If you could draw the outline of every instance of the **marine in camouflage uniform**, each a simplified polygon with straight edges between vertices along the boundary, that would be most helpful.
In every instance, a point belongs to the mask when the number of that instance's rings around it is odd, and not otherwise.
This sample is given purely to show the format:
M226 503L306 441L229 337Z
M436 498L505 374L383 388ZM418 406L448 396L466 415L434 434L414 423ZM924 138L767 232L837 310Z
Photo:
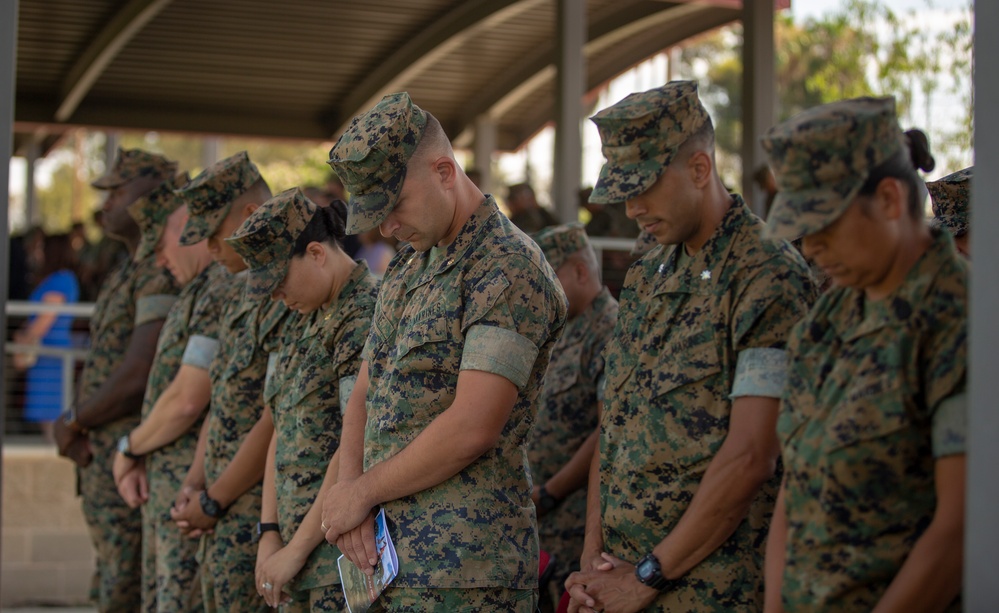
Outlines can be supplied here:
M247 276L244 271L232 285L219 326L220 348L210 370L212 387L209 413L206 418L204 454L205 492L210 495L212 486L224 473L249 433L261 419L264 407L263 394L269 353L278 351L287 326L297 326L298 317L280 303L260 300L246 293ZM257 595L254 576L256 557L255 529L260 513L262 487L259 481L232 502L214 525L213 532L201 537L199 554L205 611L264 611L268 607ZM188 203L190 218L181 237L181 244L190 245L210 238L218 232L235 201L262 178L244 151L207 168L178 194Z
M536 423L530 439L528 456L535 488L543 487L573 459L597 429L599 404L598 383L604 375L604 350L618 317L618 303L600 282L598 265L585 231L577 224L549 227L533 237L558 275L569 301L569 317L561 338L555 346L545 379ZM582 552L586 513L586 484L559 499L546 489L538 492L539 519L538 526L541 548L554 556L553 597L557 601L569 572L576 569ZM576 266L586 266L589 273L585 287L577 277ZM593 266L588 266L586 260L576 261L571 257L587 251ZM588 449L592 458L592 441Z
M959 252L966 257L970 257L970 208L971 184L974 167L969 167L946 176L938 180L926 184L932 203L933 218L931 224L935 227L944 228L952 234Z
M436 167L453 175L456 219L446 236L419 236L422 252L410 244L395 257L385 274L363 355L367 377L362 476L344 480L345 457L340 460L340 479L328 492L322 519L335 521L330 501L355 502L349 491L370 492L365 483L379 488L378 475L400 453L417 455L425 433L441 432L447 416L464 415L465 406L456 406L463 371L486 371L505 380L487 378L492 389L517 387L511 410L494 445L445 481L393 500L380 500L399 559L399 575L376 602L374 611L450 611L475 610L534 611L537 598L538 547L534 508L531 504L526 448L550 354L566 320L565 298L539 248L500 212L493 197L483 196L455 164L439 123L403 94L391 94L354 121L332 150L330 164L349 190L348 233L360 233L402 217L399 195L410 184L406 168L423 138L432 143L422 160L436 156ZM444 203L410 202L408 210L430 212ZM482 411L506 409L487 397ZM457 440L449 452L457 454L465 441Z
M332 456L338 447L342 425L342 414L354 385L377 296L378 282L364 262L356 264L334 301L301 318L297 327L289 326L281 349L272 356L263 400L271 407L275 430L275 479L277 519L283 543L290 544L318 494ZM249 294L256 300L266 301L286 276L296 241L314 217L318 207L296 187L274 197L257 210L228 241L250 266ZM287 591L295 594L295 603L284 606L282 610L341 610L345 607L336 561L340 551L322 541L313 551Z
M730 433L730 421L740 410L746 432L767 432L766 403L775 411L783 388L786 360L785 343L791 327L805 314L816 293L805 262L787 242L762 240L763 222L751 213L740 195L729 195L709 162L711 123L698 98L696 83L682 81L630 96L594 116L607 159L591 198L599 202L628 202L629 214L656 235L659 243L629 269L622 294L619 319L606 351L606 379L599 451L599 496L589 499L598 504L603 549L625 563L617 584L642 594L632 607L653 611L749 611L762 609L764 543L780 478L774 471L776 440L766 446L742 432ZM678 211L693 205L670 198L653 211L649 193L662 194L662 182L687 180L693 173L707 173L698 215L709 205L719 217L695 253L671 234ZM743 513L741 522L724 517L727 537L685 572L675 570L680 559L695 558L691 542L716 529L705 517L687 512L704 491L714 495L718 515ZM638 569L661 565L662 585L640 582ZM733 498L733 479L750 484L745 500ZM576 589L595 590L582 573ZM592 555L589 524L585 557ZM672 162L682 164L673 174L666 174ZM700 149L682 149L689 139ZM747 445L760 452L742 454Z
M89 429L88 436L94 462L79 471L79 490L83 500L83 511L97 555L95 574L90 596L100 611L132 612L139 609L141 597L141 543L142 525L141 510L129 508L118 494L111 469L116 445L120 437L130 431L139 421L139 403L134 413ZM78 390L77 412L83 425L85 408L117 371L128 366L124 359L135 330L149 324L159 325L175 302L178 289L167 274L156 266L152 256L137 260L128 258L109 273L100 290L90 324L91 347L85 362ZM147 180L153 177L171 178L177 166L161 156L138 150L119 149L111 169L92 184L97 189L112 190L136 180ZM155 199L173 187L168 181L145 197ZM65 418L75 428L72 415Z
M829 290L793 332L789 343L790 361L788 385L778 423L785 465L784 504L787 526L781 596L786 611L868 611L874 609L933 518L938 502L934 471L940 458L965 454L966 428L967 292L968 264L956 254L950 234L935 228L930 245L891 294L879 301L867 298L863 289L843 287ZM776 236L794 237L816 233L831 225L847 210L873 171L905 149L891 98L841 101L812 109L770 130L762 141L781 187L767 228ZM960 602L955 600L946 610L960 611Z
M145 467L149 488L149 498L143 507L143 609L148 612L202 611L201 585L196 559L197 542L182 536L170 518L169 510L193 459L202 420L202 415L178 439L145 455ZM218 325L225 298L229 291L230 275L219 265L211 264L183 286L177 301L170 310L160 334L142 409L142 420L148 419L161 396L174 380L182 364L207 371L218 347ZM134 204L129 210L143 232L136 255L136 260L151 256L162 238L169 216L185 203L170 190L156 199L150 198ZM181 187L188 182L186 178L176 182L174 187Z

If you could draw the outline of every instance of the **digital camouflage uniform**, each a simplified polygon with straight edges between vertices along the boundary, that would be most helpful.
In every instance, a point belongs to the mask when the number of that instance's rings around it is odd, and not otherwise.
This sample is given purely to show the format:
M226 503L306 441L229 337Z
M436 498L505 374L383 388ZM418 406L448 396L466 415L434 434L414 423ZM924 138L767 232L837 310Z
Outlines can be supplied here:
M112 464L118 439L136 426L139 420L139 411L133 415L124 417L89 431L89 441L93 455L93 463L78 472L83 511L97 555L95 574L90 596L100 611L130 613L139 609L141 598L141 510L129 508L117 491L112 472ZM134 329L144 324L164 319L176 299L178 289L169 276L155 265L153 256L136 261L128 259L110 271L101 288L90 323L91 346L85 362L78 389L78 398L83 401L92 396L123 363L123 359ZM99 189L110 189L139 177L150 176L171 176L177 167L160 156L141 151L120 149L111 170L92 184ZM157 197L155 190L149 197Z
M530 438L528 457L535 486L543 485L569 461L598 424L598 382L604 375L603 352L618 317L618 304L605 286L585 309L567 321L561 337L555 345L546 375L535 426ZM561 500L556 508L538 520L540 547L554 556L555 569L552 583L559 595L568 573L578 569L583 546L586 514L586 490L585 486ZM571 255L582 249L591 249L585 233L579 226L553 226L533 237L556 272Z
M378 290L378 282L370 273L367 265L361 262L353 270L333 302L300 319L297 327L289 326L280 350L272 355L263 399L271 408L277 437L275 453L275 484L278 519L283 542L290 542L317 496L331 458L339 445L343 411L353 387L361 362L360 354L366 338ZM252 293L257 299L265 300L285 277L296 241L315 214L317 207L296 188L278 195L263 205L227 240L244 258L250 267ZM345 606L336 563L340 551L324 542L318 546L288 588L298 602L281 608L288 613L294 610L342 610Z
M493 198L485 198L448 246L419 254L410 245L396 255L385 274L363 356L370 368L364 451L364 469L393 457L454 402L459 371L469 369L499 374L514 383L520 392L496 446L451 478L432 488L382 504L399 560L399 574L375 604L375 610L408 611L456 611L460 602L472 610L533 611L537 600L538 542L525 450L552 347L560 335L566 316L565 298L538 247L501 214ZM422 134L427 116L403 93L386 96L373 110L355 119L332 151L330 164L352 194L348 209L348 231L359 232L377 225L389 214L401 189L407 163Z
M182 536L169 516L169 510L193 457L201 421L172 443L149 454L144 461L149 488L149 499L143 507L142 547L143 555L143 610L148 611L197 611L201 609L200 582L195 561L196 543ZM220 267L210 267L186 284L166 318L158 340L157 349L150 371L142 412L142 420L147 419L157 401L176 376L192 337L192 349L200 343L215 343L221 301L212 294L212 272ZM140 260L154 254L169 217L182 203L170 189L164 189L131 205L128 210L140 228L141 236L135 259ZM175 181L173 186L185 185L188 179L184 176ZM197 366L208 369L203 356Z
M971 184L974 167L969 167L946 176L936 181L927 183L927 187L931 197L932 209L934 215L932 223L936 227L944 227L955 237L960 237L969 231Z
M785 344L791 327L805 314L816 293L805 262L787 242L761 240L763 222L751 213L741 197L733 194L730 208L705 244L693 255L686 254L684 245L656 246L629 269L620 299L619 320L606 349L606 381L600 443L600 506L604 550L633 563L650 552L670 533L687 510L709 466L727 436L733 400L743 396L780 397L784 382ZM595 116L607 160L591 198L622 202L648 190L685 140L708 120L692 82L675 82L656 90L632 95ZM781 475L775 474L752 498L746 516L729 538L651 604L648 611L750 611L763 609L763 550Z
M785 509L788 523L782 591L784 609L790 611L870 611L877 604L933 516L936 506L934 463L940 457L965 453L967 332L966 323L968 267L946 232L934 229L932 245L913 266L899 288L883 300L866 300L864 290L839 288L828 291L791 335L788 385L778 423L785 468ZM773 234L789 236L814 232L833 222L847 209L872 170L903 148L893 99L848 100L810 110L772 129L763 141L779 184L796 186L779 193L770 227ZM960 601L954 601L947 611L961 611Z
M220 348L210 367L211 396L206 435L205 464L206 489L219 478L233 458L249 432L262 416L264 384L269 354L278 350L287 325L297 325L297 318L282 303L260 300L246 293L248 276L240 272L233 283L219 327ZM260 515L262 485L258 483L234 501L214 526L213 532L202 537L199 550L205 611L266 611L268 607L255 588L256 541L255 527ZM233 202L261 177L245 152L241 152L206 169L179 193L188 202L190 217L181 239L182 244L193 244L212 236L226 217Z
M146 458L146 469L149 486L149 499L143 507L144 609L148 611L176 612L202 610L201 584L196 558L198 542L180 533L169 512L193 460L202 421L200 417L190 429L173 442L150 453ZM156 401L171 383L182 365L208 370L218 344L218 324L232 278L221 265L212 264L182 288L178 301L169 312L160 336L143 407L143 418L147 418Z

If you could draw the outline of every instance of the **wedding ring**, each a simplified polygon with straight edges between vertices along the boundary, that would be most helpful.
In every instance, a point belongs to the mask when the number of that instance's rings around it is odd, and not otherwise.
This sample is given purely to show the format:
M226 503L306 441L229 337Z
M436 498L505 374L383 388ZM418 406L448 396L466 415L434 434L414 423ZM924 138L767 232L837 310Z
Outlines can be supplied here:
M261 587L265 590L271 590L273 589L273 585L269 582L264 582Z
M327 532L328 530L328 528L326 527L324 522L321 523L321 528L323 532Z

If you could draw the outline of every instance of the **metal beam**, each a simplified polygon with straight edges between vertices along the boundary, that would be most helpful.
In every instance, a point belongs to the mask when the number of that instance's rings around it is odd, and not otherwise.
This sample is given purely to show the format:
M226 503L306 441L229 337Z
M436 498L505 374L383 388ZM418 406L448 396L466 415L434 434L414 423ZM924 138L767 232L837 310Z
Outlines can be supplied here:
M972 183L972 279L970 291L969 354L970 411L968 430L967 522L965 532L964 587L963 607L966 612L994 611L999 600L999 584L996 580L995 571L999 557L999 527L996 522L996 510L999 506L999 482L994 475L999 463L999 414L996 410L994 378L999 357L999 326L994 315L999 311L999 284L994 273L999 267L999 244L992 237L999 225L999 207L994 206L999 180L993 169L999 168L999 116L989 110L999 107L999 67L989 59L999 56L999 38L993 35L988 24L999 24L999 3L979 0L974 6L975 35L974 40L974 104L977 111L974 117L974 157L977 170Z
M12 153L13 139L14 94L16 79L19 0L10 0L6 2L0 2L0 162L0 233L0 251L5 261L9 261L8 255L10 251L9 230L9 161ZM0 377L0 441L4 439L6 418L6 377ZM5 302L8 295L8 273L5 266L0 272L0 296ZM3 479L2 454L0 454L0 523L2 523L2 503ZM7 319L5 311L0 310L0 330L7 330ZM5 355L0 351L0 372L5 372Z
M299 115L280 115L275 108L275 114L259 115L245 115L222 109L190 108L175 106L166 107L146 105L140 107L124 104L117 100L87 99L75 112L70 123L59 124L60 129L78 126L98 130L151 130L206 134L324 141L329 139L329 127L317 119ZM46 109L54 108L52 102L24 96L17 96L18 109L23 109L16 126L19 131L52 124Z
M64 122L71 117L96 81L121 50L142 28L168 5L172 0L131 0L112 17L81 54L63 82L60 103L54 115L55 121Z
M574 221L578 218L578 191L581 185L582 167L581 105L585 91L586 71L585 43L587 38L586 16L586 3L579 0L555 0L557 5L557 76L555 84L556 114L555 150L554 155L553 202L556 215L562 223Z
M585 52L590 68L586 81L586 89L592 89L618 73L624 68L693 35L737 19L741 13L737 10L724 11L695 4L675 5L663 2L643 0L626 5L616 4L603 14L597 16L590 27ZM509 75L504 79L500 79L469 101L460 122L461 126L470 126L478 115L487 114L498 117L525 100L531 98L555 76L555 44L551 43L540 48L528 57L517 59L503 74ZM551 106L539 106L535 116L541 118L540 122L527 122L522 132L525 137L532 135L554 114ZM597 63L608 65L601 57L608 54L621 58L610 70L598 70Z
M776 98L774 20L774 0L745 0L743 11L742 137L742 192L754 212L761 217L766 217L766 197L753 178L756 169L767 162L760 141L764 132L774 124L776 117Z
M474 167L479 173L481 178L479 188L486 194L493 193L495 189L492 170L493 162L493 155L496 150L497 137L496 124L492 118L487 116L480 116L475 123L474 158Z
M350 120L357 114L363 112L373 106L385 95L392 92L424 70L440 57L452 51L471 35L474 26L487 20L494 24L504 21L536 4L542 0L469 0L451 9L427 27L423 27L390 55L379 62L376 68L355 87L340 106L340 111L333 114L337 128L334 136L345 130Z

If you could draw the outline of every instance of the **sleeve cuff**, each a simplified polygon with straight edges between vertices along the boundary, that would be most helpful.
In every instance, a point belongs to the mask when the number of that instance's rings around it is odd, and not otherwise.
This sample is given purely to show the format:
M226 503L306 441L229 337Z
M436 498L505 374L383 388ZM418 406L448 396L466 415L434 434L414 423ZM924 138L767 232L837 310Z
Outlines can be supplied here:
M182 364L208 370L219 348L219 341L215 339L200 335L192 335L189 339L182 358Z
M475 325L470 328L466 334L460 370L479 370L503 376L515 384L518 389L522 389L527 383L539 351L533 342L516 332L495 326Z
M178 298L176 295L162 294L141 297L137 300L136 305L135 325L138 326L154 321L165 319L168 313Z
M782 398L787 378L788 355L786 350L773 348L748 348L739 353L730 399L746 396L756 396L774 398Z
M933 454L935 458L966 453L966 445L968 402L966 392L961 392L942 400L934 414L932 420L932 434Z

